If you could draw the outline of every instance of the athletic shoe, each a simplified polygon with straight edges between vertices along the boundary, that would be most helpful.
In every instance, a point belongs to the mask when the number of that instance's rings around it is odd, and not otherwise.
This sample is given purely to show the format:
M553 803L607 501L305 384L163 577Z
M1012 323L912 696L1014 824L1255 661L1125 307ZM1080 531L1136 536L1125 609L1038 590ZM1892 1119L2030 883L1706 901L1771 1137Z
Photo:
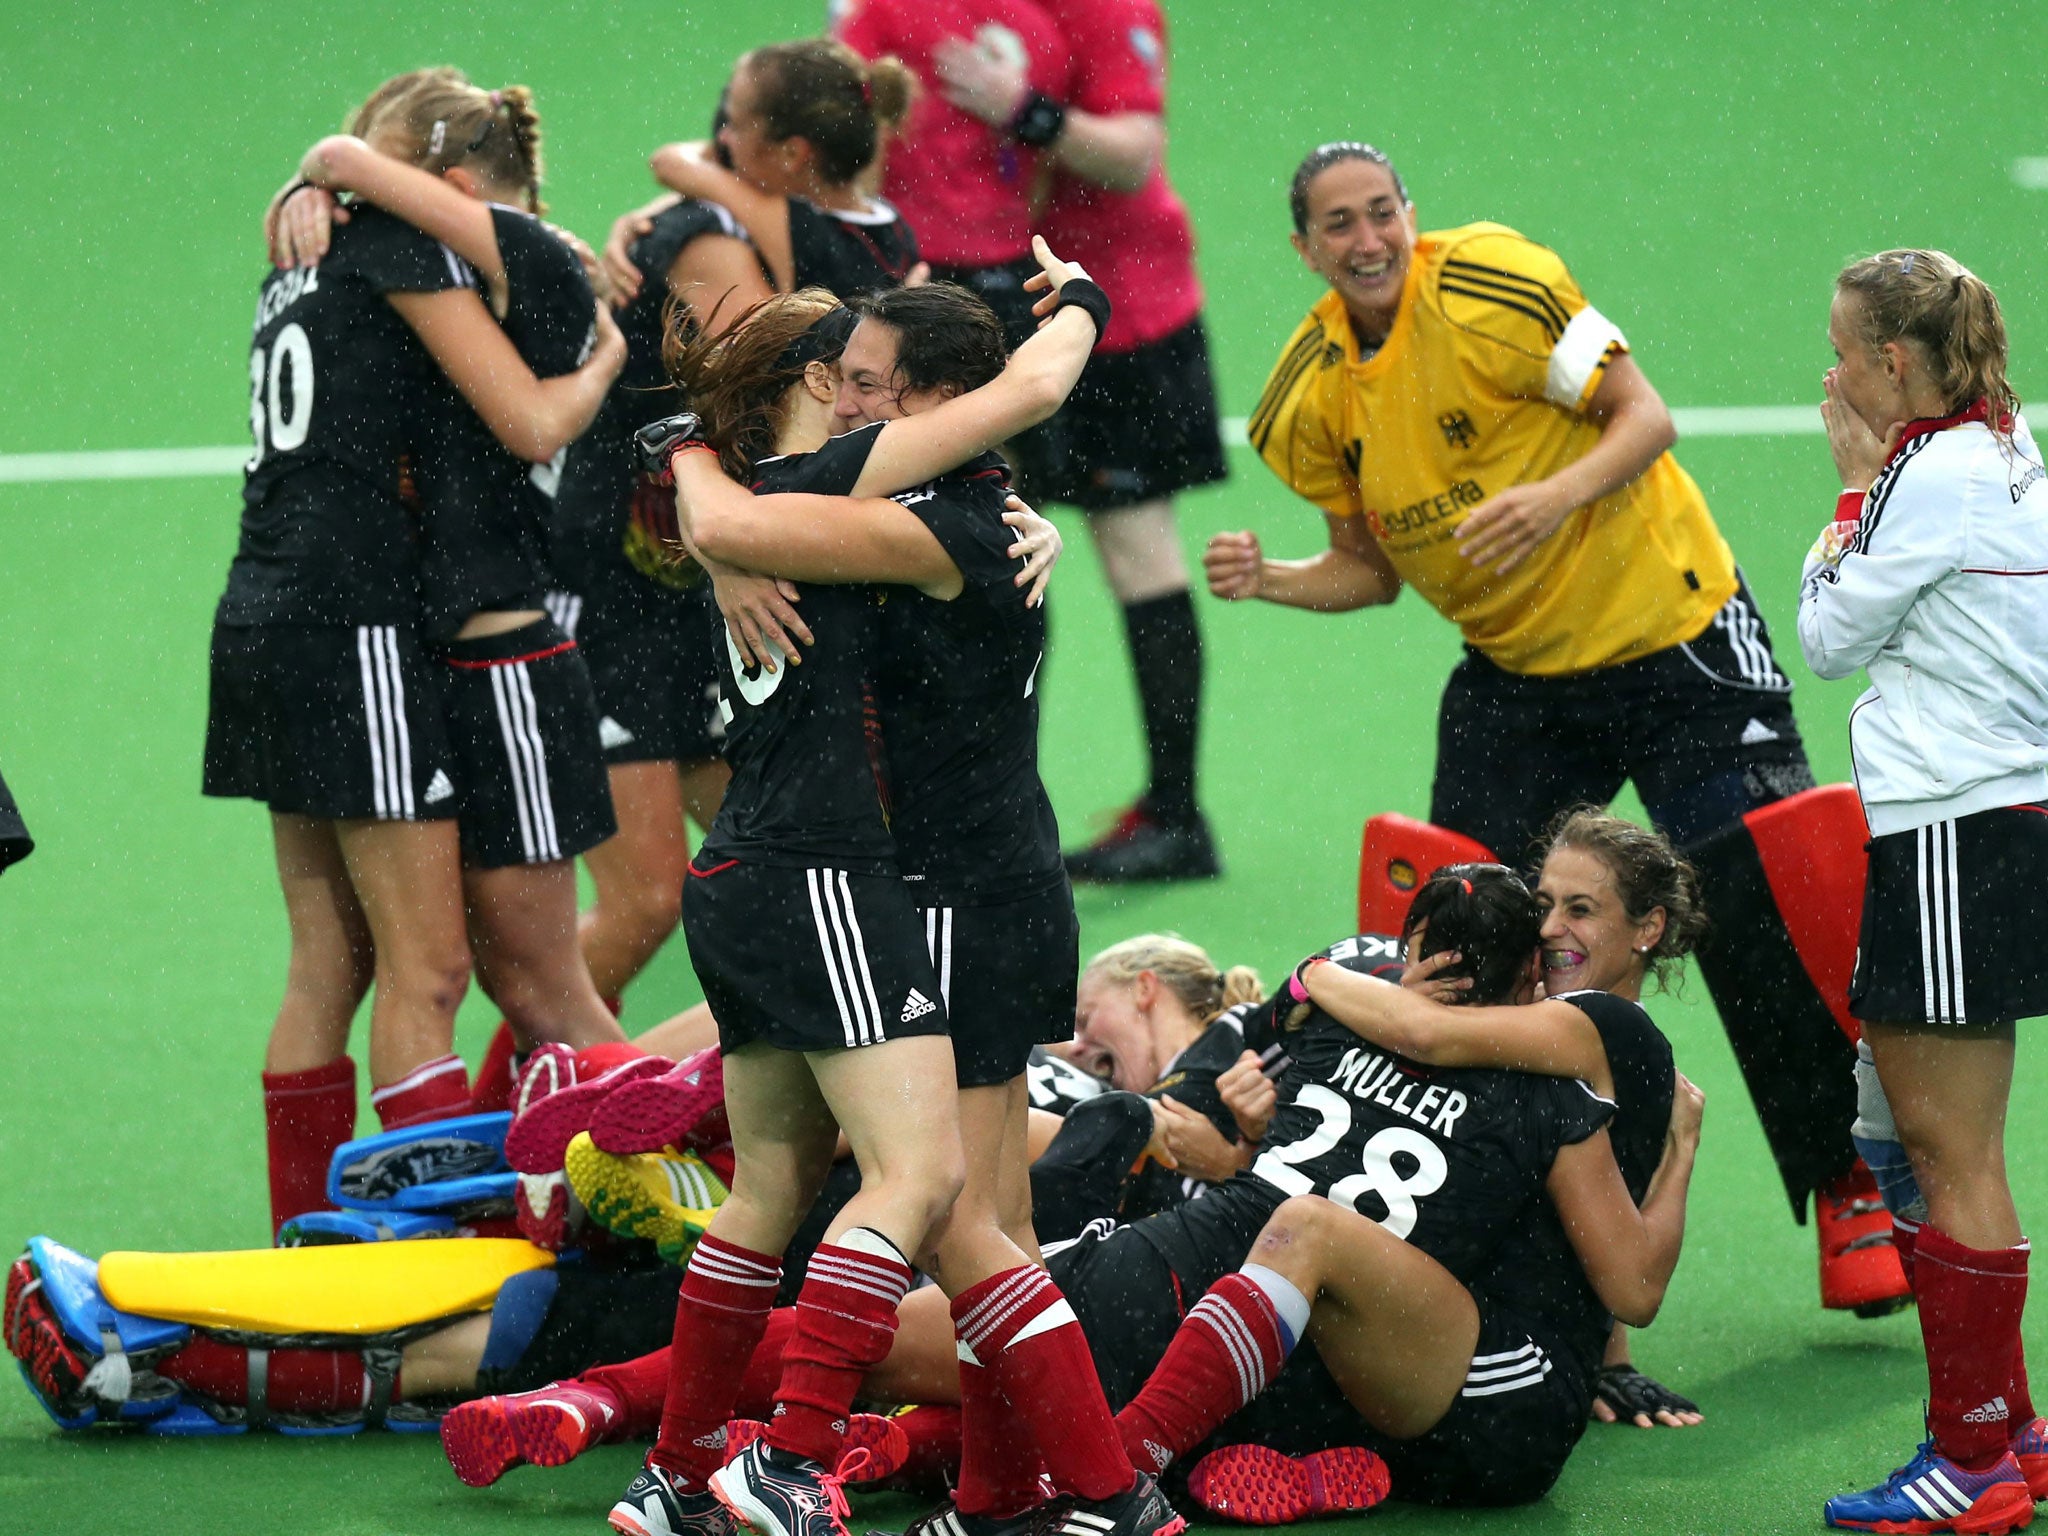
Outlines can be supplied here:
M883 1481L902 1469L909 1456L909 1440L904 1430L892 1417L854 1412L848 1416L844 1447L833 1470L846 1481L866 1484ZM730 1462L767 1432L768 1425L757 1419L732 1419L726 1425L726 1460Z
M1172 1507L1151 1476L1139 1472L1131 1488L1106 1500L1061 1499L1042 1511L1038 1528L1042 1536L1177 1536L1186 1529L1186 1521Z
M962 1512L949 1500L905 1527L903 1536L1036 1536L1047 1515L1045 1504L1036 1505L1014 1516L975 1515ZM886 1536L886 1533L870 1531L869 1536Z
M5 1340L8 1351L17 1359L25 1383L51 1418L64 1428L82 1428L96 1417L96 1404L84 1386L94 1364L70 1342L42 1293L42 1281L27 1256L17 1259L8 1271L4 1307Z
M529 1392L476 1399L450 1410L440 1422L444 1449L457 1476L469 1486L488 1486L508 1470L525 1463L548 1468L565 1465L608 1437L621 1418L616 1402L575 1382L558 1382Z
M841 1474L826 1472L819 1463L798 1457L786 1461L758 1439L709 1478L707 1489L739 1523L761 1536L848 1536L845 1520L848 1511ZM841 1467L858 1458L856 1454L841 1458Z
M621 1064L588 1080L569 1082L545 1092L526 1095L526 1079L522 1077L521 1096L525 1107L516 1115L505 1137L505 1161L517 1172L539 1174L562 1170L567 1146L577 1134L587 1131L596 1106L609 1094L624 1084L669 1070L672 1063L663 1057L643 1056Z
M1141 803L1124 812L1110 832L1090 846L1063 856L1071 880L1106 884L1209 879L1221 876L1222 868L1208 824L1199 814L1187 825L1175 826L1158 821Z
M675 1474L652 1464L643 1467L607 1517L613 1530L625 1536L733 1536L736 1522L721 1503L709 1493L689 1493L675 1487Z
M461 1482L472 1487L488 1487L521 1460L504 1396L488 1396L458 1404L443 1417L440 1427L441 1443L452 1470Z
M576 1244L583 1221L583 1210L574 1199L563 1172L518 1175L513 1197L514 1214L519 1234L534 1245L550 1252L558 1253Z
M728 1193L725 1185L697 1154L664 1152L615 1157L596 1149L587 1131L572 1139L566 1155L566 1175L571 1190L595 1222L618 1235L653 1241L664 1260L683 1265Z
M1374 1451L1360 1447L1339 1447L1295 1458L1255 1444L1222 1447L1203 1458L1189 1473L1188 1494L1202 1509L1235 1522L1261 1525L1286 1524L1312 1516L1368 1511L1389 1496L1390 1476L1386 1463Z
M1815 1192L1815 1224L1818 1236L1822 1307L1853 1311L1861 1318L1883 1317L1912 1304L1912 1293L1892 1238L1891 1218L1879 1195L1875 1178L1859 1157L1850 1172Z
M592 1115L589 1128L593 1142L604 1152L623 1155L656 1151L669 1146L682 1146L689 1133L724 1103L722 1061L716 1045L693 1054L661 1074L638 1079L606 1097Z
M1938 1453L1930 1441L1922 1443L1914 1458L1878 1487L1829 1499L1824 1508L1824 1523L1835 1528L1891 1533L1969 1532L1971 1536L1999 1536L2027 1525L2033 1517L2035 1503L2015 1457L2009 1453L1987 1471L1971 1473Z
M2014 1433L2010 1442L2010 1448L2035 1500L2048 1499L2048 1421L2037 1416Z

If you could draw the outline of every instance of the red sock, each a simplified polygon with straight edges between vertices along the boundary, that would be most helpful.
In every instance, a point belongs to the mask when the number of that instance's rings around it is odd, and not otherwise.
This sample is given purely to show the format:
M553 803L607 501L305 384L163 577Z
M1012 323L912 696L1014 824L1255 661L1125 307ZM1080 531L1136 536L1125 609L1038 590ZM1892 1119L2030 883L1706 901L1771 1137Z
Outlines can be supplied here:
M669 1350L664 1348L629 1361L593 1367L574 1378L574 1383L588 1390L606 1393L615 1401L620 1418L613 1431L618 1438L645 1439L657 1433L670 1371Z
M883 1486L914 1492L940 1492L956 1483L962 1459L962 1415L960 1409L939 1405L919 1405L896 1414L895 1421L904 1431L909 1453L901 1470Z
M605 1042L582 1048L575 1053L579 1081L589 1081L622 1064L648 1056L648 1052L626 1041Z
M507 1021L501 1020L489 1043L486 1053L475 1074L471 1096L471 1111L478 1113L501 1112L510 1108L515 1085L515 1058L518 1052L517 1042Z
M963 1356L959 1362L961 1405L957 1418L958 1476L953 1501L960 1514L1014 1517L1044 1501L1047 1492L1041 1478L1046 1470L1027 1426L999 1389L993 1371Z
M385 1131L465 1114L470 1108L470 1093L465 1064L451 1053L425 1063L395 1082L372 1090L371 1102Z
M268 1352L264 1398L270 1410L291 1413L341 1412L362 1408L369 1401L362 1355L353 1351L292 1349ZM250 1351L197 1334L188 1344L155 1367L157 1372L223 1404L248 1406Z
M298 1073L262 1073L273 1234L287 1219L309 1211L328 1208L327 1177L334 1150L353 1136L357 1113L355 1062L345 1057Z
M841 1235L840 1241L820 1244L810 1260L795 1312L794 1330L785 1351L785 1364L766 1441L773 1449L833 1466L843 1445L846 1419L866 1372L885 1358L897 1327L897 1305L909 1287L912 1269L885 1236L858 1226Z
M1920 1226L1894 1214L1892 1218L1892 1241L1901 1261L1909 1289L1915 1286L1915 1262L1916 1246Z
M788 1345L795 1332L796 1312L793 1307L777 1307L770 1315L766 1329L747 1367L734 1408L734 1417L749 1418L765 1422L773 1416L776 1394L780 1384Z
M1228 1417L1256 1397L1279 1370L1286 1357L1279 1317L1267 1295L1241 1272L1223 1276L1186 1315L1168 1349L1136 1398L1118 1414L1117 1424L1134 1465L1156 1471L1198 1445Z
M694 1249L679 1291L658 1440L648 1459L680 1476L687 1491L701 1491L708 1476L724 1463L725 1428L746 1364L767 1324L780 1276L779 1258L724 1242L707 1232Z
M2016 1347L2011 1382L2006 1394L2010 1413L2009 1428L2015 1431L2030 1424L2037 1415L2031 1397L2023 1342Z
M2020 1328L2027 1286L2028 1243L1992 1252L1967 1248L1930 1224L1922 1224L1916 1244L1917 1296L1930 1377L1928 1421L1936 1449L1968 1470L1983 1470L2007 1452L2012 1420L2009 1396L2020 1348Z
M1031 1435L1058 1490L1089 1500L1108 1499L1132 1487L1134 1468L1125 1456L1085 1338L1069 1304L1043 1268L1024 1266L1000 1273L958 1295L951 1305L957 1335L992 1377Z

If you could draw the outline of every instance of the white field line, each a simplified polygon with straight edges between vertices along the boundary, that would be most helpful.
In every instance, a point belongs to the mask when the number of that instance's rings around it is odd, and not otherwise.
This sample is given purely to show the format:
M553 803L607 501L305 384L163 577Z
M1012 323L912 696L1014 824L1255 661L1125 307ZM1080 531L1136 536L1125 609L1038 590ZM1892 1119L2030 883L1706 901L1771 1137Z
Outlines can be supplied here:
M230 476L241 473L249 452L246 447L223 446L49 453L0 454L0 484ZM1674 408L1673 415L1681 438L1820 434L1823 429L1816 406L1790 406ZM1245 417L1228 417L1222 422L1226 439L1232 447L1245 447Z

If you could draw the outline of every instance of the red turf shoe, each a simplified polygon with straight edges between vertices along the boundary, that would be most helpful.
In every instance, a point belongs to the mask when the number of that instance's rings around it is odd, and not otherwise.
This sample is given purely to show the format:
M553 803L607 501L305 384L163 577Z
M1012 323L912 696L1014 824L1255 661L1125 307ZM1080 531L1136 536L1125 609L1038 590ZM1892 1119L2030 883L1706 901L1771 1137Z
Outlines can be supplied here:
M1815 1192L1815 1218L1819 1247L1821 1297L1824 1309L1852 1310L1860 1317L1880 1317L1900 1310L1912 1303L1912 1293L1891 1236L1891 1220L1869 1169L1859 1158L1848 1174Z
M558 1382L532 1392L483 1398L460 1405L443 1417L441 1428L444 1450L457 1476L468 1486L487 1486L513 1467L524 1464L546 1467L563 1466L606 1438L623 1417L619 1405L608 1394L574 1382Z
M2048 1421L2038 1416L2012 1434L2010 1448L2035 1500L2048 1499Z
M664 1057L642 1056L623 1063L586 1081L571 1081L550 1091L528 1094L523 1076L520 1097L523 1105L506 1134L505 1160L516 1172L538 1174L562 1171L568 1143L590 1127L591 1117L600 1103L622 1085L667 1071L673 1065Z
M1262 1525L1285 1524L1316 1515L1360 1512L1371 1509L1388 1497L1391 1479L1385 1461L1373 1451L1360 1447L1339 1447L1296 1458L1256 1445L1235 1445L1216 1450L1197 1463L1188 1476L1188 1493L1203 1510L1236 1522Z
M602 1151L618 1156L657 1151L670 1146L682 1147L686 1137L717 1110L722 1121L723 1091L722 1060L716 1045L689 1056L661 1074L641 1078L608 1095L591 1116L589 1128L593 1143ZM727 1139L723 1129L716 1139Z
M901 1471L909 1456L909 1443L905 1431L892 1417L854 1412L848 1416L845 1442L834 1472L852 1483L877 1483ZM727 1422L725 1453L727 1464L767 1432L768 1425L758 1420L733 1419ZM856 1453L865 1453L866 1461L849 1466Z

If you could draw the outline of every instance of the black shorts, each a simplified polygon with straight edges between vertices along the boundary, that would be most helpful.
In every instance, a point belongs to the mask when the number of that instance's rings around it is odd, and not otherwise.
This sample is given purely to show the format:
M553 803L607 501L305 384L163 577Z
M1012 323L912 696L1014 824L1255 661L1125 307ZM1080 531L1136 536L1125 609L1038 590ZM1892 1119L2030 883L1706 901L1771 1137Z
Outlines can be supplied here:
M1859 1020L1896 1024L1988 1025L2048 1014L2048 806L2033 804L1994 809L1876 838L1870 843L1858 956L1848 997L1851 1011Z
M1582 802L1604 805L1631 779L1655 823L1682 846L1760 807L1815 784L1790 704L1791 684L1774 661L1767 629L1744 583L1695 640L1597 671L1557 678L1510 674L1469 647L1442 695L1430 820L1478 840L1511 865L1527 860L1547 824L1563 809Z
M1012 444L1025 499L1066 503L1096 513L1173 496L1178 491L1226 479L1228 468L1204 328L1199 316L1177 331L1127 352L1094 354L1074 391L1054 418Z
M610 837L616 830L590 680L575 644L548 618L505 633L451 643L445 656L447 729L461 765L460 827L463 859L471 867L487 869L570 859Z
M690 762L721 756L724 739L710 609L709 586L663 605L657 614L616 621L601 608L584 608L580 646L595 692L604 757L607 764L659 761Z
M1555 1482L1588 1423L1591 1385L1584 1371L1539 1340L1541 1336L1512 1313L1481 1304L1479 1333L1466 1383L1442 1419L1425 1434L1401 1441L1373 1429L1347 1400L1311 1346L1301 1346L1266 1392L1218 1430L1214 1444L1259 1443L1295 1456L1343 1444L1368 1446L1387 1460L1395 1497L1407 1502L1449 1506L1495 1506L1527 1503L1543 1496Z
M1014 351L1037 330L1037 319L1031 310L1041 294L1025 290L1024 282L1041 271L1036 259L1028 253L1008 262L981 267L933 266L931 280L954 283L968 289L988 305L1003 327L1006 349Z
M993 906L920 907L927 948L949 1018L959 1087L997 1086L1023 1075L1033 1046L1068 1040L1073 1037L1079 958L1079 929L1069 885L1063 878L1055 887L1017 901Z
M441 673L407 626L215 625L211 643L209 709L204 755L203 793L259 800L275 812L327 820L426 820L456 815L462 778L444 723Z
M556 1282L543 1322L514 1361L478 1368L478 1394L505 1394L530 1391L579 1374L595 1366L631 1360L666 1346L672 1339L681 1270L666 1264L636 1267L587 1262L561 1265L544 1272Z
M721 1050L728 1055L759 1040L782 1050L802 1052L852 1048L908 1037L947 1034L947 1014L938 980L927 956L923 925L900 877L729 860L706 863L702 854L691 863L683 894L683 926L690 959L718 1027Z
M1172 1341L1188 1306L1201 1297L1184 1295L1181 1283L1163 1254L1133 1228L1104 1222L1094 1223L1074 1240L1044 1246L1045 1266L1072 1308L1090 1346L1106 1398L1113 1411L1119 1411L1137 1395Z

